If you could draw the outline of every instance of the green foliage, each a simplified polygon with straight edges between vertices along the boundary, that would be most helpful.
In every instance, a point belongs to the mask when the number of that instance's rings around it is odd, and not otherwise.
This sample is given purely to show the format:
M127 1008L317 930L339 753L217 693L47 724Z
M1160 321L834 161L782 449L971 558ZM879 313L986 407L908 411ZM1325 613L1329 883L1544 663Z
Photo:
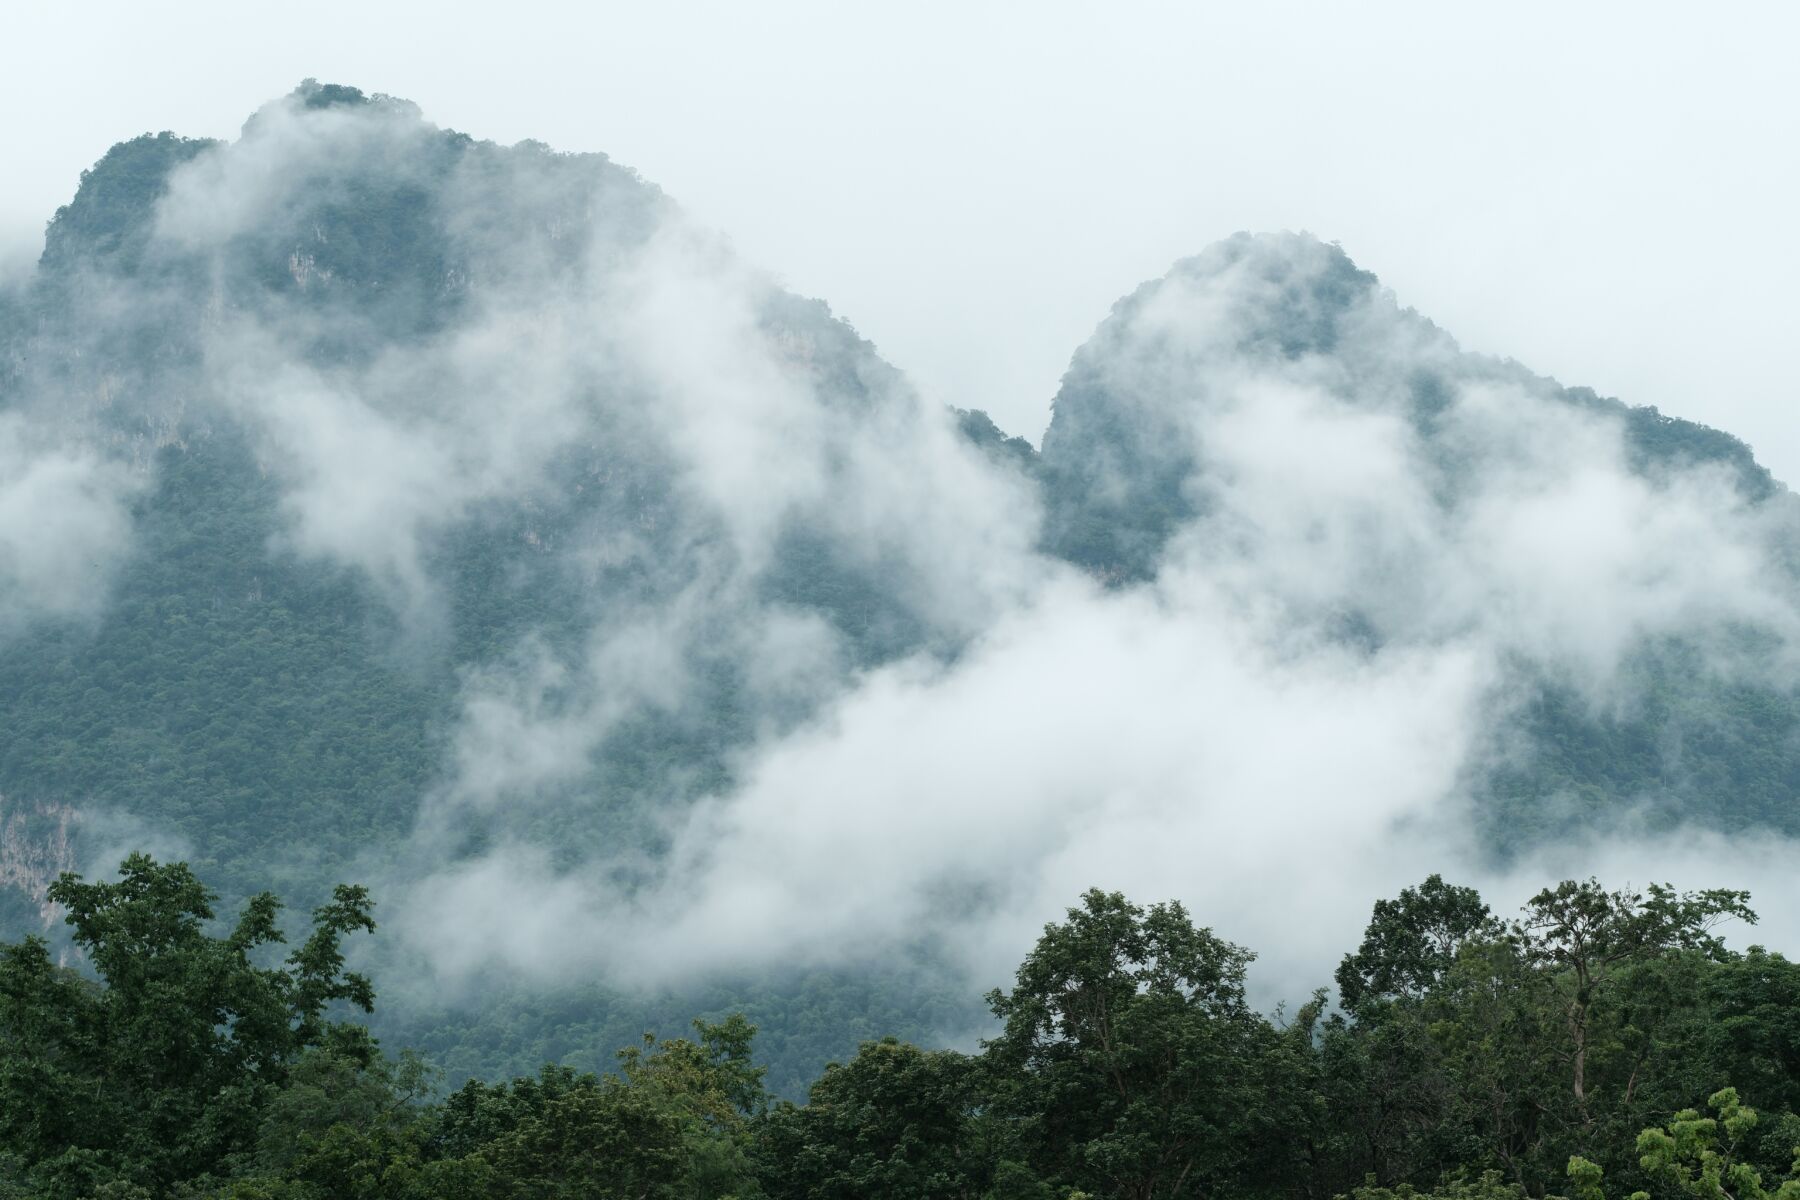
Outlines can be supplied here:
M0 1142L55 1194L99 1186L112 1179L156 1187L211 1172L251 1145L260 1114L302 1053L317 1046L366 1062L374 1049L363 1027L327 1019L334 1002L370 1009L374 996L366 978L342 970L341 938L355 929L374 929L364 889L341 885L330 903L315 911L311 936L279 966L258 965L266 949L282 942L278 902L266 892L251 898L232 930L222 937L207 933L214 896L183 864L162 865L138 853L123 862L118 882L87 882L66 873L50 888L50 899L66 908L74 941L98 978L90 980L53 965L45 941L36 937L4 948L0 969Z
M1505 1181L1498 1171L1486 1171L1472 1181L1457 1179L1423 1190L1404 1183L1392 1188L1377 1186L1371 1182L1355 1188L1336 1200L1526 1200L1528 1194L1520 1184ZM1577 1200L1588 1200L1578 1194Z
M471 1081L436 1099L435 1074L415 1054L384 1055L364 1027L338 1018L373 1003L368 981L344 970L343 938L373 928L368 894L345 885L314 912L308 936L284 956L274 897L253 895L234 924L216 929L215 898L188 868L129 857L116 881L58 880L83 971L58 966L40 937L0 947L0 1197L234 1198L244 1200L609 1197L678 1200L1038 1200L1336 1196L1356 1200L1524 1200L1565 1184L1575 1200L1604 1200L1608 1180L1637 1195L1722 1200L1800 1200L1800 1178L1762 1182L1800 1169L1792 1047L1794 965L1759 948L1736 955L1717 939L1718 922L1751 917L1743 892L1608 891L1590 879L1543 890L1508 927L1494 920L1476 894L1433 878L1375 906L1369 931L1346 969L1360 1001L1333 1014L1319 992L1284 1023L1254 1012L1242 990L1249 953L1196 926L1179 904L1139 905L1097 890L1044 931L1007 990L989 994L999 1029L975 1056L879 1038L814 1081L806 1105L770 1101L752 1023L741 1014L693 1022L691 1037L642 1037L605 1076L557 1064L506 1082ZM1727 1083L1737 1074L1777 1106L1762 1120ZM1712 1117L1680 1107L1696 1090L1711 1090Z
M1707 1200L1796 1200L1800 1195L1800 1145L1793 1148L1788 1177L1771 1189L1765 1185L1762 1173L1742 1155L1759 1120L1757 1111L1741 1104L1736 1088L1725 1087L1708 1098L1708 1106L1718 1114L1711 1118L1690 1107L1677 1112L1665 1126L1643 1129L1636 1142L1640 1166L1659 1186L1659 1195ZM1602 1167L1580 1156L1573 1156L1567 1167L1577 1200L1605 1200ZM1650 1200L1651 1192L1636 1191L1629 1200Z
M1497 924L1475 889L1446 884L1440 875L1432 874L1417 888L1405 888L1395 900L1377 900L1365 937L1356 954L1347 955L1335 976L1344 1005L1354 1008L1366 998L1396 997L1419 998L1441 982L1455 961L1460 948L1471 939L1497 932Z
M1028 473L1035 471L1038 464L1038 451L1024 438L1006 435L984 410L955 410L957 426L964 438L997 461L1017 468Z
M1683 1109L1662 1129L1646 1129L1636 1143L1644 1171L1697 1200L1793 1200L1800 1195L1800 1146L1794 1149L1793 1177L1766 1191L1760 1172L1742 1159L1741 1149L1758 1120L1756 1111L1740 1104L1736 1088L1724 1088L1709 1098L1708 1104L1718 1115L1704 1118L1697 1110Z
M1000 1075L994 1110L1013 1122L1023 1159L1046 1178L1103 1194L1151 1198L1233 1187L1247 1165L1247 1152L1258 1139L1265 1070L1274 1048L1270 1029L1248 1006L1242 986L1250 954L1194 925L1178 902L1141 909L1118 895L1095 890L1060 925L1051 925L1019 969L1014 990L992 992L988 1001L1004 1027L985 1055Z
M174 169L217 143L210 139L188 139L166 132L141 136L113 146L95 166L82 174L81 185L71 203L58 209L48 227L42 264L48 272L64 276L78 269L136 270L140 265L150 236L150 219Z
M265 556L276 527L276 493L241 440L220 435L160 454L156 490L145 499L137 530L140 552L127 567L116 602L99 629L53 628L0 649L9 687L0 690L0 794L87 806L103 797L98 816L132 820L192 847L226 896L246 897L268 879L269 863L291 862L277 881L283 890L313 904L330 894L318 871L403 833L433 762L426 727L447 702L401 662L375 652L365 626L367 601L353 581ZM308 847L309 855L294 863L293 847Z
M1594 1047L1593 1022L1597 1008L1607 1002L1615 985L1628 974L1626 969L1683 950L1718 957L1723 947L1711 930L1728 919L1755 923L1746 892L1721 890L1678 894L1666 886L1651 885L1648 896L1629 890L1607 892L1593 879L1582 882L1570 880L1539 892L1528 904L1522 917L1511 924L1510 937L1528 966L1551 969L1560 981L1561 1002L1570 1040L1571 1090L1582 1120L1588 1120L1588 1064Z
M762 1122L758 1136L762 1183L769 1196L783 1200L911 1200L949 1200L982 1195L992 1173L989 1134L978 1114L982 1093L978 1062L954 1051L926 1051L890 1038L864 1044L849 1064L831 1064L812 1088L806 1106L781 1105Z
M1790 1112L1800 1111L1800 964L1758 946L1752 946L1741 956L1728 956L1704 973L1702 1007L1708 1016L1704 1024L1705 1059L1718 1065L1719 1073L1759 1099L1766 1109Z
M540 1111L483 1149L503 1183L500 1194L517 1198L593 1197L597 1200L679 1196L685 1159L681 1122L652 1098L616 1084L575 1087L551 1100Z
M620 1050L619 1056L625 1087L677 1122L681 1131L683 1195L708 1198L731 1196L752 1173L748 1153L751 1141L750 1123L767 1109L763 1080L766 1069L751 1062L751 1048L756 1029L739 1013L717 1024L695 1020L696 1039L659 1040L646 1033L641 1045Z

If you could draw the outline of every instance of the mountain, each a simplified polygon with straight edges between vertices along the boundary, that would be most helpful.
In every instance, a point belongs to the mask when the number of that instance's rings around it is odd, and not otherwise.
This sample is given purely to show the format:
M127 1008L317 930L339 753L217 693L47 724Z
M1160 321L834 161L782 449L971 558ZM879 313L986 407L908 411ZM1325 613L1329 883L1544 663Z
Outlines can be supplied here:
M1067 590L1100 609L1147 602L1188 621L1190 598L1283 661L1471 661L1481 722L1443 803L1468 805L1491 857L1613 823L1799 831L1800 713L1793 700L1794 501L1734 438L1464 352L1334 247L1300 235L1231 238L1123 299L1072 361L1040 451L978 413L934 406L826 305L787 293L632 172L602 156L486 143L432 125L408 102L311 81L254 114L232 143L147 135L109 150L51 222L36 273L0 303L0 912L9 933L55 926L42 889L59 869L103 871L130 847L188 859L232 901L264 885L308 906L344 877L372 883L395 938L375 964L390 1041L422 1046L457 1074L528 1069L547 1057L591 1064L649 1024L746 1007L786 1088L869 1032L936 1038L968 1029L960 950L931 921L985 911L1020 873L997 855L960 872L917 864L925 923L895 943L706 963L626 928L717 875L740 794L768 765L816 750L857 703L978 671L1008 627ZM918 745L913 755L953 778L966 747ZM778 848L816 823L796 801ZM832 800L842 817L872 804L850 786Z
M935 556L934 525L971 525L949 496L914 491L933 477L963 492L1012 487L845 324L737 262L726 246L689 226L657 190L601 156L499 147L429 126L408 103L310 83L257 113L230 145L155 135L113 148L51 223L38 272L14 303L3 356L6 427L25 461L61 469L88 518L65 531L80 579L41 598L49 571L9 582L0 706L0 795L20 849L9 860L8 916L26 925L53 869L94 866L139 841L195 861L235 896L269 881L303 905L341 876L404 878L439 862L509 842L557 846L567 863L590 847L654 848L659 809L721 785L733 747L798 720L861 666L967 638L991 600L984 564ZM61 496L20 489L7 536L24 545Z
M1204 422L1252 378L1315 383L1349 406L1396 415L1427 445L1443 446L1442 416L1473 388L1513 388L1523 396L1620 420L1632 469L1646 473L1669 467L1715 464L1730 472L1747 501L1764 501L1777 487L1743 443L1721 432L1556 384L1513 363L1461 352L1452 338L1413 311L1400 308L1372 273L1357 267L1340 248L1297 233L1259 237L1239 233L1124 297L1075 357L1056 398L1042 453L1052 508L1045 541L1053 552L1109 577L1133 580L1149 576L1175 532L1205 507L1198 479L1205 455Z
M1512 363L1462 351L1449 335L1398 302L1339 248L1301 235L1235 236L1123 298L1071 362L1041 454L1048 550L1120 585L1152 579L1171 561L1227 579L1278 609L1286 626L1389 652L1478 641L1494 651L1501 671L1486 741L1465 785L1479 794L1491 847L1506 853L1585 827L1642 819L1664 828L1696 815L1712 828L1800 831L1800 714L1792 695L1796 501L1735 437L1558 383Z

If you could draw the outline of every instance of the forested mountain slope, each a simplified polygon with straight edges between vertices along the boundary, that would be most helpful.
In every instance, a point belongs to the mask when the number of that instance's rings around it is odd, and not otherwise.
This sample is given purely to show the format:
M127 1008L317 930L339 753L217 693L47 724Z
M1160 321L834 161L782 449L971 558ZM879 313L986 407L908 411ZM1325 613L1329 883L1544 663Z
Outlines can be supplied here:
M397 914L382 960L389 1039L427 1048L454 1072L519 1070L565 1056L586 1066L650 1022L746 1007L787 1091L862 1035L940 1036L966 1019L965 953L947 928L1012 902L1034 869L955 823L1004 799L959 792L970 759L1008 754L1021 788L1059 737L1022 717L993 742L912 745L922 842L885 841L893 816L856 781L823 772L817 807L755 789L897 696L973 678L1020 641L1061 642L1030 622L1076 595L1081 612L1151 611L1171 629L1208 627L1273 664L1328 662L1348 677L1455 660L1475 723L1434 800L1474 814L1483 852L1499 858L1595 823L1800 828L1791 498L1735 439L1465 353L1332 247L1303 236L1236 237L1125 298L1072 362L1041 449L919 395L846 324L744 264L651 185L604 157L485 143L431 125L407 102L311 82L255 114L232 143L149 136L112 148L50 223L37 273L0 301L0 910L10 934L56 926L43 889L61 868L99 869L138 846L189 860L231 900L266 885L310 906L336 878L369 879ZM889 864L918 899L850 955L783 916L880 906ZM1091 667L1072 660L1059 679L1078 726L1105 732L1104 693L1082 698ZM703 906L716 891L726 917L794 930L767 949ZM829 858L852 885L803 891L794 882ZM1141 722L1105 745L1158 764ZM744 950L715 970L693 924ZM1039 837L1060 818L1025 798L1018 823ZM1165 804L1192 808L1179 771L1155 776ZM1211 666L1175 664L1180 687L1206 686Z
M1618 821L1624 808L1666 825L1688 816L1724 828L1800 829L1800 710L1792 701L1795 501L1731 435L1540 378L1516 363L1463 352L1447 334L1397 301L1338 248L1303 236L1236 236L1128 295L1073 358L1044 441L1045 541L1051 551L1122 585L1153 578L1169 562L1233 579L1279 609L1288 627L1389 651L1479 636L1503 657L1508 696L1493 716L1491 753L1471 765L1496 851L1527 847L1572 825Z
M555 846L565 862L621 842L653 855L659 807L721 785L727 751L808 712L861 665L964 640L996 598L985 564L935 553L933 523L971 524L961 496L1004 515L1019 484L995 470L824 305L787 295L684 222L657 190L603 157L482 143L426 124L409 104L312 83L258 113L230 145L148 136L112 149L51 223L39 272L9 306L4 359L5 446L32 470L9 497L22 522L61 519L62 556L9 583L0 663L0 819L29 847L58 832L65 859L26 873L5 900L13 926L31 925L49 872L123 843L175 849L215 872L230 896L270 876L310 900L328 876L363 858L400 873L507 841ZM1029 537L1006 516L988 523L997 545Z

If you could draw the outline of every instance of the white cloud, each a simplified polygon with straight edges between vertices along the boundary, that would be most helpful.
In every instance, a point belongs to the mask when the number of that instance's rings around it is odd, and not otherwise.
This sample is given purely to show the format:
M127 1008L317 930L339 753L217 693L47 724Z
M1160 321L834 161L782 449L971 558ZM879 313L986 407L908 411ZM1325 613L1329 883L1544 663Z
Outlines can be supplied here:
M17 413L0 413L0 636L15 634L35 619L60 616L93 618L102 610L111 576L129 546L130 518L128 503L142 481L122 465L104 459L86 447L55 438Z
M536 630L466 670L442 780L424 807L390 925L449 978L497 965L538 980L597 974L618 982L677 982L720 970L875 958L931 938L983 980L1015 961L1034 929L1091 884L1187 900L1199 918L1264 952L1280 988L1321 980L1377 895L1458 865L1504 892L1561 863L1648 864L1700 875L1713 860L1636 836L1500 877L1482 869L1467 806L1517 692L1519 663L1569 679L1597 706L1631 704L1621 665L1648 639L1679 633L1709 650L1712 670L1793 686L1794 587L1774 551L1776 514L1747 507L1716 471L1633 472L1616 418L1571 410L1522 369L1462 357L1446 337L1375 293L1345 310L1292 285L1333 264L1329 248L1291 239L1214 251L1123 307L1086 353L1126 419L1153 422L1159 448L1194 459L1196 518L1177 532L1155 583L1109 592L1034 552L1038 502L1020 478L965 446L933 398L921 396L853 339L654 198L617 234L621 192L598 189L590 237L543 213L566 179L529 154L493 176L471 171L437 181L445 218L479 264L458 323L359 359L317 361L306 349L327 319L279 301L210 314L207 383L252 428L286 516L278 549L364 573L409 628L431 624L443 606L435 555L446 535L492 513L570 501L558 463L573 455L606 501L544 554L594 591L575 631ZM428 134L386 115L278 105L243 137L182 169L161 214L164 245L204 254L295 210L311 182L375 164L406 179ZM571 843L558 833L604 816L589 777L611 732L644 713L684 715L708 667L739 669L757 741L731 755L735 781L690 804L686 780L648 783L630 802L654 810L669 853ZM75 451L10 450L21 465L0 482L0 581L29 580L23 610L82 611L123 535L123 475ZM918 624L910 657L858 672L853 635L825 611L775 594L783 536L798 528L819 538ZM1335 341L1288 355L1264 337L1273 322L1337 320ZM1417 371L1444 375L1449 400L1425 428L1410 385ZM1730 651L1745 626L1777 648L1747 663ZM491 835L474 859L443 858L471 830ZM616 569L639 583L607 592L595 581Z
M1323 247L1277 239L1259 244L1256 267L1184 274L1095 340L1101 375L1139 415L1191 440L1200 515L1181 530L1155 583L1110 592L1044 561L1002 556L1015 597L953 661L921 655L868 674L796 729L774 731L741 759L735 785L669 818L670 853L658 864L601 855L570 869L524 839L436 874L410 898L396 923L453 973L494 965L550 979L599 973L616 982L662 984L764 966L877 961L935 939L981 984L1001 979L1040 925L1091 885L1187 901L1196 916L1263 953L1258 982L1269 1001L1324 983L1337 955L1355 943L1372 901L1437 870L1481 884L1504 909L1560 872L1720 885L1747 871L1785 897L1770 855L1742 857L1733 839L1644 834L1621 796L1614 829L1498 871L1469 818L1484 771L1515 746L1500 735L1530 683L1520 664L1574 684L1600 709L1630 708L1636 697L1621 668L1648 640L1680 634L1710 652L1711 669L1744 681L1793 686L1794 590L1775 553L1775 511L1748 507L1718 469L1673 467L1646 477L1630 468L1618 417L1574 409L1525 372L1470 358L1377 292L1345 313L1331 354L1282 355L1259 336L1292 282L1317 268ZM1413 418L1407 379L1426 367L1443 374L1449 400L1426 429ZM1730 650L1745 627L1770 637L1754 662ZM947 525L933 533L942 553L978 555ZM1342 639L1340 619L1359 615L1375 640Z

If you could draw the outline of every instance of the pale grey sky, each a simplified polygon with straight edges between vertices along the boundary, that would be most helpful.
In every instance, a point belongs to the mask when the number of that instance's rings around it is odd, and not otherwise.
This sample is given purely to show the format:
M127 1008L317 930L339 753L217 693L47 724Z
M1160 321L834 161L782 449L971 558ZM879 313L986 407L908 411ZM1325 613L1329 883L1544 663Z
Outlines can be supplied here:
M309 75L415 99L433 121L506 143L530 136L564 149L601 150L638 169L799 291L825 298L936 398L989 409L1006 428L1036 439L1066 360L1120 294L1236 229L1304 228L1341 244L1401 296L1477 350L1506 354L1559 378L1733 430L1784 478L1800 482L1800 428L1792 419L1800 199L1800 4L1162 4L839 3L595 4L315 3L271 10L212 2L0 6L0 260L33 255L45 220L109 143L151 129L231 137L250 110Z

